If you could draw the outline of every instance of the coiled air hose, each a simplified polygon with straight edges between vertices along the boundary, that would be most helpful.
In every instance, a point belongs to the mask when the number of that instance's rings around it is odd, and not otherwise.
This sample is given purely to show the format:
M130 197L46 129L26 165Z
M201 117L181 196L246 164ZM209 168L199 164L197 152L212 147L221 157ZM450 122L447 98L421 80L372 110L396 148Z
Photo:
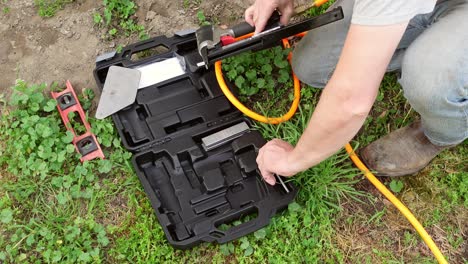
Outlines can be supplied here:
M413 226L418 233L429 248L439 263L448 263L431 237L424 228L407 207L382 184L364 164L353 150L352 146L348 143L345 147L346 150L351 159L369 181L395 206L407 219ZM217 80L223 92L229 101L244 114L249 117L260 122L271 124L278 124L289 120L295 113L298 107L300 99L300 83L297 77L292 73L294 81L294 100L288 112L284 116L271 118L259 114L247 108L235 97L227 86L222 73L221 61L217 61L215 64L215 72ZM286 49L290 47L288 39L283 39L283 45ZM248 34L235 40L239 40L249 37L253 34ZM291 52L288 57L288 60L291 61ZM298 36L304 36L305 32L297 35Z

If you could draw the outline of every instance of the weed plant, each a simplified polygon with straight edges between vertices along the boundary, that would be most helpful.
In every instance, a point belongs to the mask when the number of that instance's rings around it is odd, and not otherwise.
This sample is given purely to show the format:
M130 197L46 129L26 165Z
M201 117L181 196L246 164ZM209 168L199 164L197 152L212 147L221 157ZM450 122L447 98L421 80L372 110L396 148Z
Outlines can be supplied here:
M37 6L39 15L42 17L53 17L56 13L57 11L61 9L67 4L74 2L76 0L35 0L35 5Z
M198 20L198 24L201 26L209 25L211 24L207 19L203 11L204 10L199 10L196 15Z
M134 1L128 0L103 0L103 4L104 8L102 13L95 13L93 17L95 24L100 26L104 26L108 28L108 36L112 38L117 36L119 32L124 34L127 37L135 33L142 39L147 39L148 36L143 25L138 24L136 20L135 13L137 9L137 6Z
M257 52L246 52L236 56L225 59L222 65L225 77L231 84L241 101L252 107L257 111L263 111L268 112L272 109L284 109L286 112L286 106L289 106L292 100L292 96L287 96L288 92L292 91L293 83L292 79L291 68L287 60L289 49L283 49L280 45L270 49ZM262 104L256 104L256 102L262 102Z
M93 121L93 129L99 136L99 141L103 147L113 147L112 153L107 153L107 159L81 163L72 143L72 133L66 132L56 108L56 101L44 95L45 85L30 85L18 80L8 104L8 108L3 109L3 114L0 121L0 171L2 176L0 180L0 228L2 232L0 236L0 262L12 263L27 262L43 263L102 262L104 258L104 248L109 245L109 237L103 220L106 216L106 199L121 189L118 176L131 170L128 161L130 154L124 151L114 133L113 125L106 121ZM88 92L81 99L88 108L92 93Z

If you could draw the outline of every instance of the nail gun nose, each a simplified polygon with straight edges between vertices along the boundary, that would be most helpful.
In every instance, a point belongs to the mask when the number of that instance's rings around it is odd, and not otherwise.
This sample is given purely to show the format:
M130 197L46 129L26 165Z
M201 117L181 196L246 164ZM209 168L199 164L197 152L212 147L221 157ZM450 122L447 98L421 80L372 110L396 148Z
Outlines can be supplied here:
M204 46L206 47L202 47L199 51L200 54L203 60L204 65L207 70L209 68L208 57L208 47Z
M215 38L214 26L208 25L207 26L203 26L199 28L196 32L196 38L198 47L198 51L203 60L203 64L204 63L206 68L208 68L208 49L213 48L217 44L214 38Z

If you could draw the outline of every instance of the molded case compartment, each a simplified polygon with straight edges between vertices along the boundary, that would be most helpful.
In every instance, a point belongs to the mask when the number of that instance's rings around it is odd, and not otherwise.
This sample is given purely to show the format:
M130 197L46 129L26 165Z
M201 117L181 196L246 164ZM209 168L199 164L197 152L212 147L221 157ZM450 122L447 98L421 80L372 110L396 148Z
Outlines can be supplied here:
M190 128L200 126L205 127L217 123L225 122L235 117L238 118L240 114L221 93L218 86L213 72L209 71L199 75L186 74L170 80L139 90L134 104L120 111L114 120L118 125L121 136L124 140L124 144L127 149L134 151L160 141L166 142L189 132Z
M249 222L250 228L257 230L268 224L270 218L276 211L285 207L294 198L295 192L286 193L281 185L270 186L263 181L257 171L257 165L255 160L257 151L265 142L258 131L250 131L239 137L213 150L206 152L197 140L198 136L191 137L192 143L187 149L188 140L179 142L174 141L167 144L163 148L155 149L135 155L133 162L138 175L150 199L171 244L181 248L191 247L203 241L211 241L215 240L220 243L232 240L248 233L237 230L220 230L219 225L229 223L247 213L257 212L257 217ZM286 183L289 189L295 189L290 183Z

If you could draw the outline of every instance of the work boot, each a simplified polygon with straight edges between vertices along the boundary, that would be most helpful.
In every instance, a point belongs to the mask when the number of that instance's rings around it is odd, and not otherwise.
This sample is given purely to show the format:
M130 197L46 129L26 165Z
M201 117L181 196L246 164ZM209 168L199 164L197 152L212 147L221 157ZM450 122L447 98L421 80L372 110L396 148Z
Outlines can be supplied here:
M370 170L375 172L379 176L402 176L416 173L428 165L428 163L442 151L449 147L442 147L432 144L424 134L420 120L408 126L399 129L373 142L360 151L360 155Z

